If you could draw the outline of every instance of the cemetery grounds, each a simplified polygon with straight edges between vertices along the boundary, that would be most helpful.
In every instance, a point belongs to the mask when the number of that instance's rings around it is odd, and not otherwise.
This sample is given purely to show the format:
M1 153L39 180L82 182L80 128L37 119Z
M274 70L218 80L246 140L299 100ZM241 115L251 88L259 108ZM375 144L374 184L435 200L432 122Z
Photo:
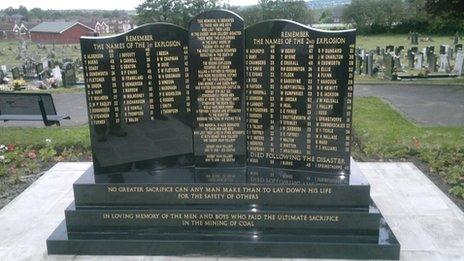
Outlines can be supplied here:
M356 97L354 101L353 127L354 131L354 144L352 148L352 154L355 159L361 161L412 161L459 206L464 210L464 126L427 127L415 124L404 118L401 114L388 104L378 98L368 97ZM0 209L26 188L54 164L61 161L91 161L88 125L74 127L50 127L44 128L4 127L0 128ZM357 46L369 50L391 43L409 48L410 44L406 35L382 35L378 36L357 36ZM20 61L15 59L19 41L0 41L0 64L20 65ZM80 57L80 49L72 45L55 45L55 59L70 58L75 59ZM453 42L451 36L431 36L433 42L419 42L419 48L431 45L449 44ZM402 82L391 82L375 78L356 77L355 84L363 83L402 84ZM464 77L449 80L427 81L427 84L437 84L438 89L442 85L453 84L464 85ZM53 46L47 45L47 50L39 48L36 44L29 43L28 48L45 58ZM70 92L83 91L83 88L58 88L46 92ZM405 82L419 84L425 81ZM79 79L83 77L78 75Z

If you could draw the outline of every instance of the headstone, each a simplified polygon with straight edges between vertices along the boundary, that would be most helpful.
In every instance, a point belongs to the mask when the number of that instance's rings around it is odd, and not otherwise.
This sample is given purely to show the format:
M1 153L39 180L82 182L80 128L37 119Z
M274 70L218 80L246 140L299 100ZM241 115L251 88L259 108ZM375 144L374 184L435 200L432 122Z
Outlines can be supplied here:
M456 54L459 50L464 50L463 48L463 44L456 44L455 46L455 50Z
M411 44L414 45L418 45L418 34L417 32L413 32L411 35Z
M91 141L95 172L99 174L137 170L144 172L170 167L183 167L193 165L192 131L190 105L190 97L188 67L188 35L186 30L170 24L152 24L138 27L124 35L102 38L85 37L81 41L89 114Z
M55 66L54 61L50 59L47 61L47 67L51 69L53 69Z
M67 87L75 85L77 81L76 76L76 72L74 66L72 62L66 62L65 64L64 62L63 68L61 73L63 86Z
M441 72L446 72L446 73L450 72L450 66L449 59L448 55L444 54L440 54L439 57L439 67L438 71Z
M38 76L43 70L43 64L41 63L37 63L35 66L35 72Z
M15 66L16 67L14 67L11 69L12 75L13 80L16 80L21 78L20 74L20 70L19 68Z
M418 51L418 47L417 46L413 46L412 48L411 46L411 50L413 53L417 53Z
M414 68L414 62L415 56L413 51L412 50L408 50L407 54L408 66L410 68Z
M355 72L359 75L363 74L362 73L363 60L361 55L359 54L357 54L355 55L356 59Z
M394 46L392 45L387 45L385 50L387 53L394 52Z
M192 107L194 127L194 146L195 164L200 167L244 167L246 162L245 105L244 95L245 95L243 70L244 66L244 58L243 36L244 20L232 12L216 10L212 11L205 12L194 18L189 25L189 61L190 81L192 88ZM208 32L214 32L218 35L209 36ZM216 126L211 129L207 126ZM224 37L229 40L224 42Z
M363 56L363 61L362 74L367 75L368 75L368 56L369 55L365 54Z
M3 84L4 83L5 73L1 68L0 70L0 84Z
M437 57L434 53L430 53L430 55L428 57L428 70L431 72L437 72Z
M57 65L56 64L55 68L52 69L52 75L58 82L62 82L62 76L60 67Z
M399 72L403 71L403 69L401 63L401 58L398 54L398 57L397 55L393 55L393 61L394 71Z
M269 20L243 28L243 20L236 14L223 10L211 10L198 15L189 23L189 31L170 24L158 23L141 26L123 34L109 37L82 37L81 41L92 150L94 165L73 185L75 200L66 210L66 220L47 240L48 254L92 254L206 256L229 256L258 257L398 259L400 246L369 196L370 186L350 156L355 46L355 30L321 31L287 20Z
M439 55L440 53L440 55L445 54L446 54L446 46L444 45L440 45Z
M378 46L376 46L375 54L378 55L380 55L381 54L380 49L380 47Z
M368 56L367 54L367 75L372 76L373 76L374 72L373 71L374 61L374 57L372 52L369 52Z
M387 53L384 58L384 77L390 80L394 79L393 78L394 68L394 62L393 57L392 55Z
M454 46L455 45L459 43L459 34L457 31L456 34L454 36L453 41Z
M421 70L423 66L423 55L420 51L419 53L415 54L415 66L414 68L418 70Z
M463 73L464 67L463 69L464 63L464 51L461 50L457 52L456 56L455 63L453 71L455 73L459 76L463 75Z

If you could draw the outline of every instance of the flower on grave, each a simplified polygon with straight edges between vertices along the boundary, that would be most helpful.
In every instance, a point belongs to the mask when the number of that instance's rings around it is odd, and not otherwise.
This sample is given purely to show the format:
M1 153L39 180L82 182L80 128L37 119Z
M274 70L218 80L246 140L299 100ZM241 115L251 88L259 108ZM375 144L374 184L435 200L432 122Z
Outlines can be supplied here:
M36 151L32 150L27 152L27 157L30 159L36 159L37 157Z
M49 138L45 139L46 144L47 143L51 143L51 139L47 139Z
M0 155L0 162L4 162L6 158L4 157L6 156Z
M3 151L7 149L7 147L5 145L1 144L0 147L0 151Z
M15 147L13 144L8 144L7 147L7 151L9 152L14 151Z

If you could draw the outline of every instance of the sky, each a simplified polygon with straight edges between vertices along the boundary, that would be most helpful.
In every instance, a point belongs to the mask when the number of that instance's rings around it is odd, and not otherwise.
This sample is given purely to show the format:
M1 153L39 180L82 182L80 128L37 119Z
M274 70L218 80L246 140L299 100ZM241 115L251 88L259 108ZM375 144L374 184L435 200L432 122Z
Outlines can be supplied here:
M28 10L37 7L43 9L101 9L112 10L117 9L130 10L134 10L136 6L143 2L143 0L76 0L9 0L0 0L0 10L11 6L17 8L21 5L25 6ZM229 0L229 4L237 6L238 5L251 5L256 4L259 0Z

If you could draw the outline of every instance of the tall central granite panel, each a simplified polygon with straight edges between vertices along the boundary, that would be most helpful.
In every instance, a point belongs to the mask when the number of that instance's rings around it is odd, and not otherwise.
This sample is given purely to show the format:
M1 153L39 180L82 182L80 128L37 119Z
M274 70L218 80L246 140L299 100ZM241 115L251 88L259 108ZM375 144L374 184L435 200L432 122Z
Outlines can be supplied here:
M195 166L200 167L244 167L246 154L245 119L244 64L244 38L243 31L244 23L242 18L231 12L219 10L205 12L193 18L189 25L189 50L190 70L194 132L194 144Z
M355 31L321 31L288 20L269 20L244 28L244 21L237 15L227 10L212 10L201 13L192 19L187 30L171 24L159 23L144 25L120 35L105 37L86 37L81 40L93 159L94 163L73 185L74 201L65 209L65 219L46 241L49 254L118 255L146 255L311 258L398 259L400 246L369 194L371 187L354 160L350 157Z

